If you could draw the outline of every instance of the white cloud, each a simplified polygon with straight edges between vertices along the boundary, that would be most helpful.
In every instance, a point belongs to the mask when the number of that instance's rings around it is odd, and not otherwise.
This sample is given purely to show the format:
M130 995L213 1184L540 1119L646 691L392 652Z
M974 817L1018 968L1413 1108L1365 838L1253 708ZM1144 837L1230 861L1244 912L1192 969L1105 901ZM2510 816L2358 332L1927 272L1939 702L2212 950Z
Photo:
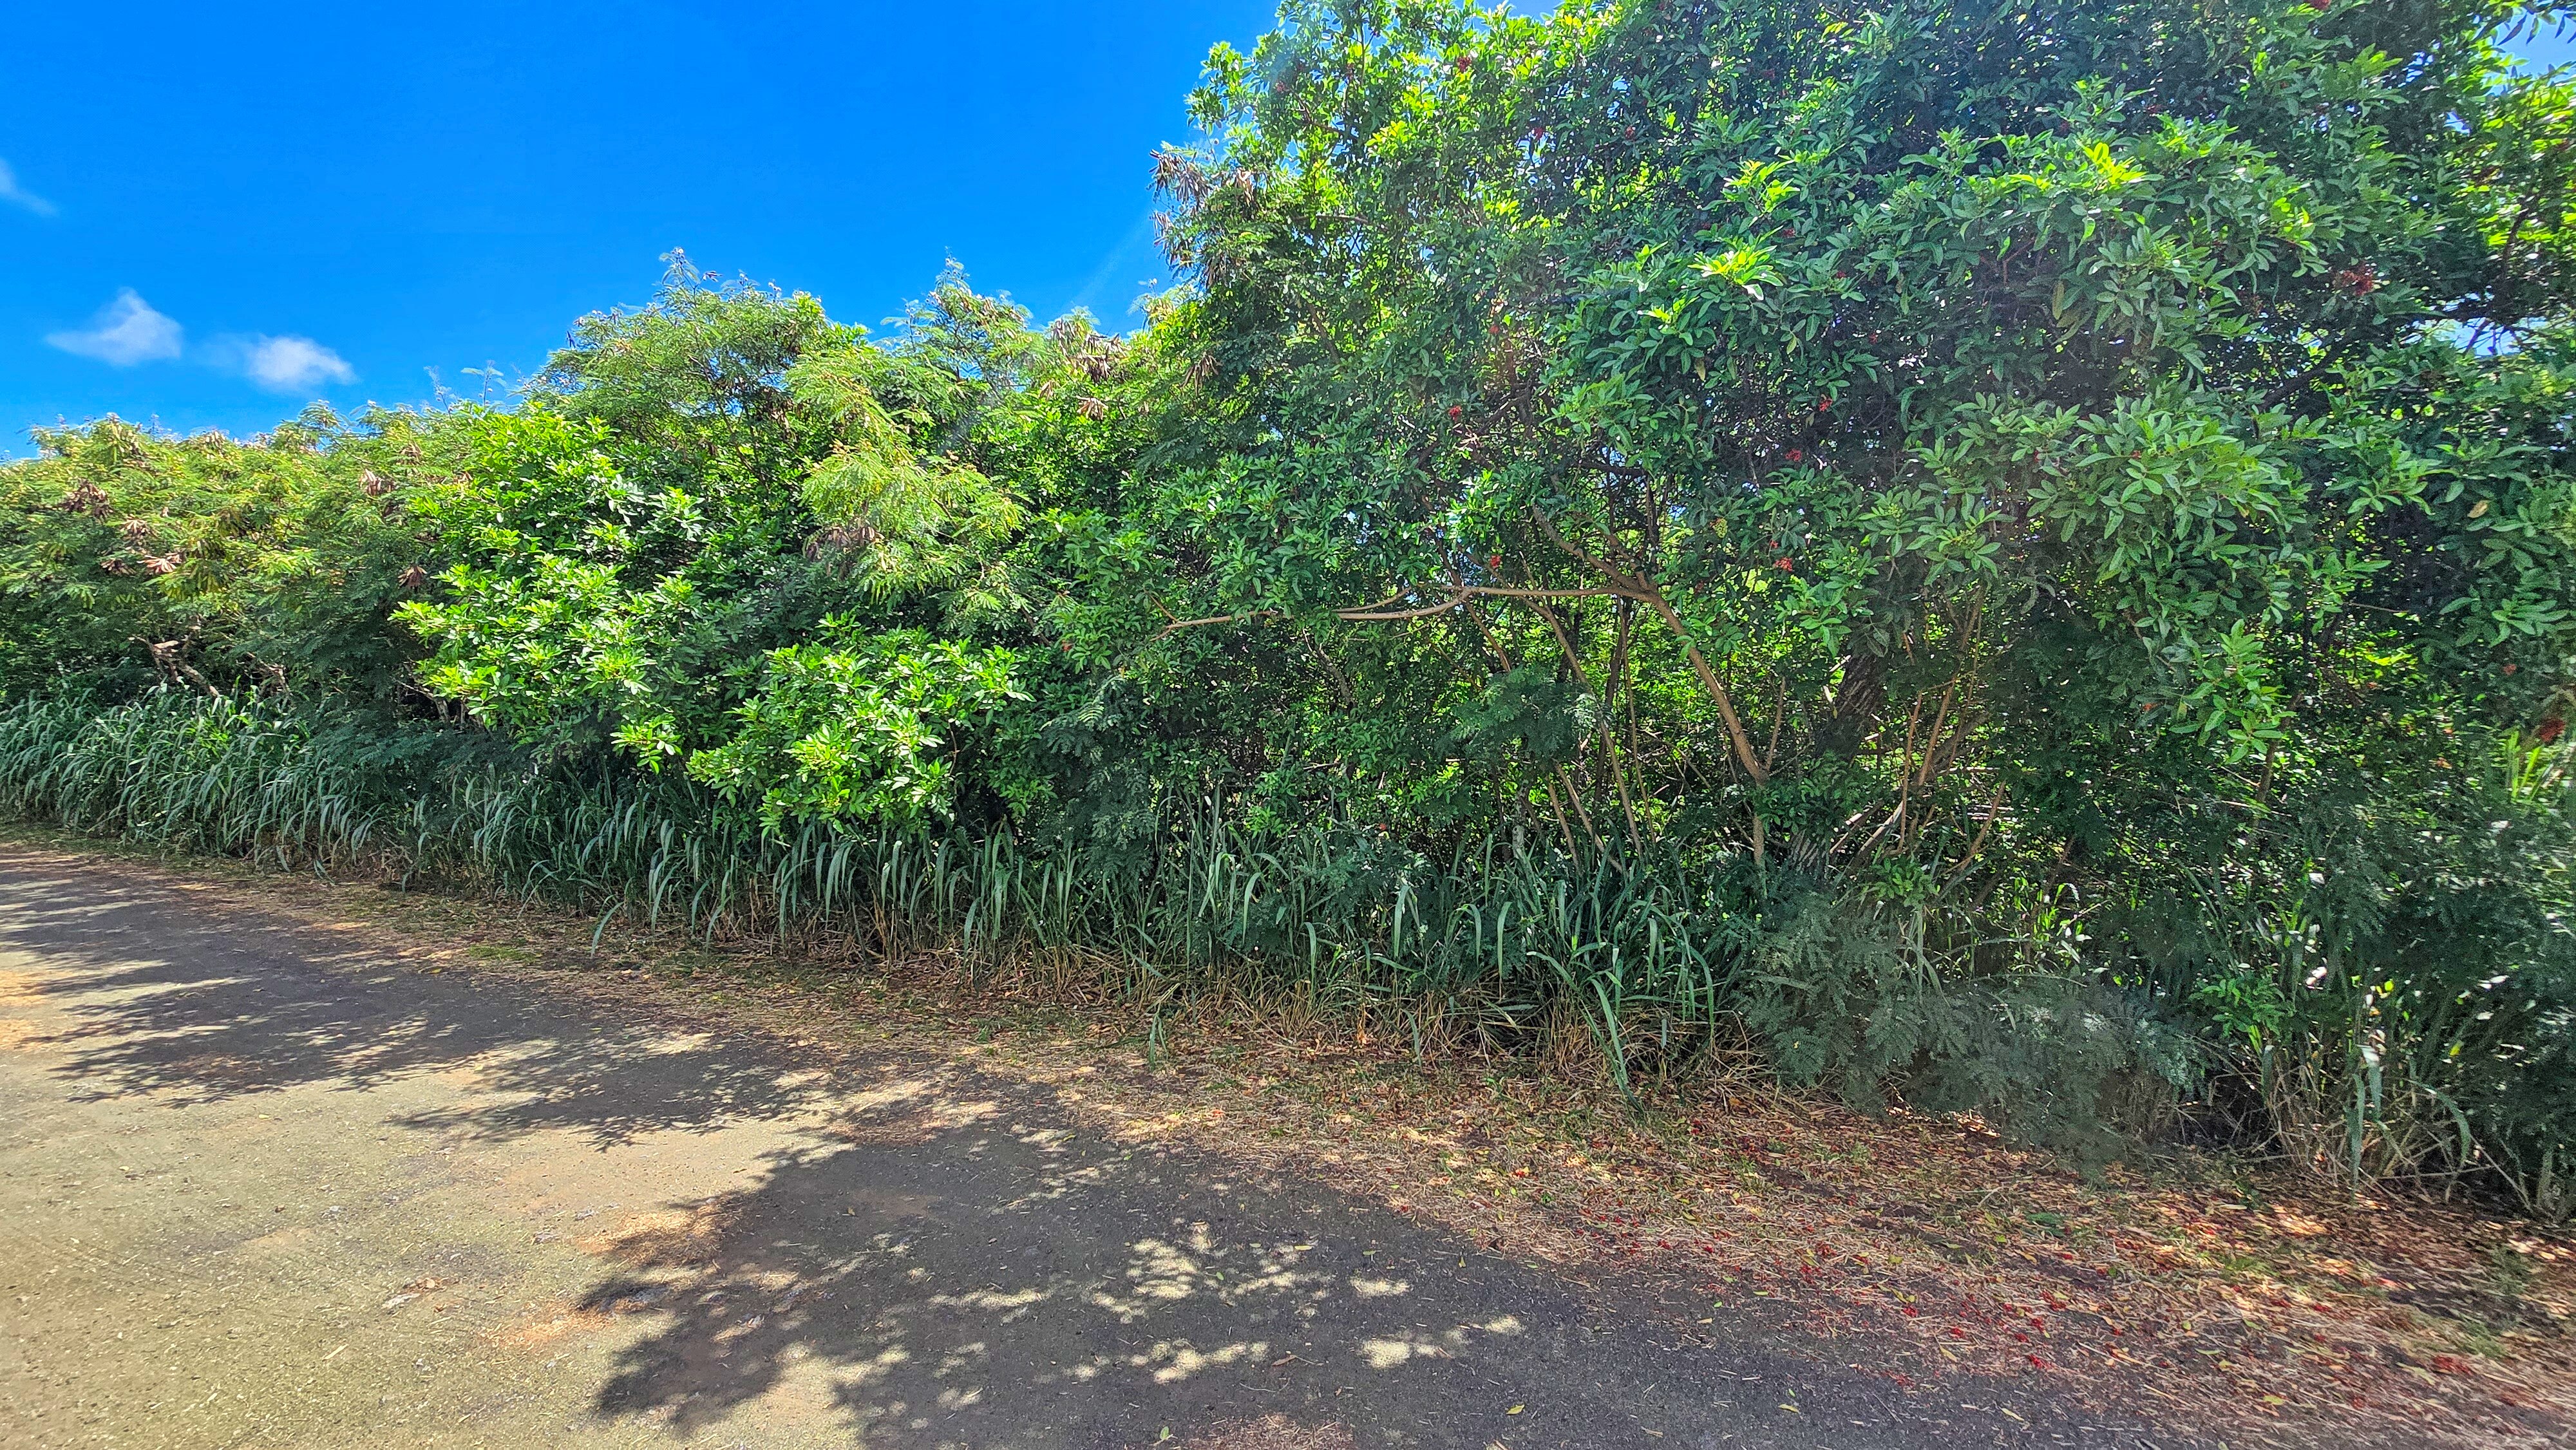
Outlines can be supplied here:
M48 200L25 190L19 183L14 172L5 160L0 160L0 201L18 206L39 216L49 217L55 214L57 208Z
M326 382L346 384L356 381L355 371L337 353L309 338L298 336L257 336L234 340L239 368L251 380L275 392L303 392Z
M93 318L89 329L48 334L45 341L54 348L121 367L179 356L183 332L179 323L149 306L132 288L125 288Z
M244 377L267 390L283 393L311 392L326 384L350 384L357 380L356 372L338 353L307 336L221 335L198 347L185 349L196 362ZM122 367L181 356L184 330L176 320L152 308L132 288L125 288L93 318L88 328L51 333L44 339L57 349Z

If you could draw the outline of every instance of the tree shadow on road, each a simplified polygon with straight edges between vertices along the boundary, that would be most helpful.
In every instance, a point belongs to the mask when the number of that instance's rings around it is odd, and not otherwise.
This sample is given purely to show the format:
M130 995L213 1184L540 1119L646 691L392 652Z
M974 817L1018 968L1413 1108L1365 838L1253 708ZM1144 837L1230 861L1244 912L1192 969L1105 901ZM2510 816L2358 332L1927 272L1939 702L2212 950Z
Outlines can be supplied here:
M1562 1284L1438 1231L1293 1185L1244 1182L1196 1155L1073 1135L1029 1102L967 1100L985 1086L952 1068L886 1081L835 1124L840 1143L774 1156L764 1181L600 1246L614 1268L580 1305L589 1315L650 1317L597 1396L603 1413L657 1419L686 1434L715 1433L743 1405L823 1404L865 1444L1144 1444L1167 1426L1182 1440L1264 1420L1279 1444L1332 1443L1347 1429L1374 1443L1442 1444L1652 1442L1644 1427L1676 1435L1724 1415L1695 1382L1732 1383L1686 1370L1671 1322L1651 1312L1616 1320ZM1817 1367L1729 1351L1716 1357L1733 1374L1784 1383ZM1811 1444L1773 1398L1762 1403L1780 1444ZM1894 1387L1859 1385L1882 1424ZM1877 1444L1846 1421L1838 1446Z
M490 976L422 971L349 934L246 910L215 910L144 887L115 887L84 876L80 895L11 893L0 919L0 947L39 954L51 970L41 989L72 1022L36 1041L69 1052L64 1072L98 1095L148 1093L173 1106L199 1105L311 1085L363 1090L409 1074L469 1073L480 1091L470 1111L430 1115L408 1125L503 1136L548 1128L573 1130L603 1147L659 1131L806 1113L820 1100L815 1076L750 1042L720 1041L634 1013L607 1013Z
M459 1078L459 1089L399 1121L455 1139L501 1141L554 1131L599 1148L753 1122L794 1125L751 1182L624 1215L577 1244L601 1265L564 1320L622 1346L591 1400L598 1416L694 1437L754 1427L753 1441L849 1438L870 1445L1131 1445L1155 1440L1291 1447L1364 1443L1569 1444L1920 1444L1925 1411L1885 1377L1761 1349L1755 1327L1695 1334L1686 1311L1589 1292L1408 1219L1307 1186L1250 1182L1205 1156L1083 1134L1040 1089L988 1080L944 1057L880 1055L833 1069L754 1034L720 1036L517 982L417 970L346 934L74 872L46 882L0 870L0 948L34 954L45 966L35 985L70 1023L46 1039L82 1090L189 1106L307 1087L353 1092L424 1074Z

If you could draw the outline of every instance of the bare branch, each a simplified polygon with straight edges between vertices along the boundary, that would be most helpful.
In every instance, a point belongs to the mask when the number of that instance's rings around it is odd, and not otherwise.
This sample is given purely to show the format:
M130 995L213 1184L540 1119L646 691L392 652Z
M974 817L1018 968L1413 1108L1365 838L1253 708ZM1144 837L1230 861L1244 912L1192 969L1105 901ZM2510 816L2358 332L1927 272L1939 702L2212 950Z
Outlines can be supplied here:
M1453 596L1437 604L1399 611L1336 611L1336 618L1353 622L1393 622L1427 617L1452 611L1462 607L1467 601L1466 596Z
M1623 574L1567 538L1543 515L1532 509L1530 517L1558 547L1600 572L1612 585L1614 591L1647 603L1682 644L1686 658L1718 709L1738 764L1757 787L1768 782L1769 769L1756 755L1726 688L1675 610L1654 582L1642 574Z
M1942 883L1945 887L1965 873L1981 851L2005 797L2009 781L1999 781L1992 796L1989 800L1977 831L1963 856L1943 875Z
M1159 640L1180 631L1195 628L1244 622L1259 618L1276 616L1281 612L1274 609L1260 609L1237 614L1205 617L1184 620L1175 620L1154 635L1151 639Z
M1384 622L1409 620L1443 613L1456 608L1473 598L1486 597L1539 600L1562 598L1597 597L1613 595L1618 591L1606 589L1533 590L1495 586L1469 586L1461 584L1449 586L1448 597L1438 603L1400 610L1386 609L1393 599L1369 606L1335 611L1335 618L1355 622ZM1408 591L1395 597L1401 599L1416 591Z

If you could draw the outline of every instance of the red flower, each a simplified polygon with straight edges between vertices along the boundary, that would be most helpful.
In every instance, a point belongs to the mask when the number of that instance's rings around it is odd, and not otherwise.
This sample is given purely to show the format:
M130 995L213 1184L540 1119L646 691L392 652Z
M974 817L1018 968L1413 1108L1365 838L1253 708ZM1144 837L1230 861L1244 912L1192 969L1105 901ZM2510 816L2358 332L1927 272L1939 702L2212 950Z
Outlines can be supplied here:
M1776 561L1775 567L1785 571L1794 571L1794 562L1789 558L1784 556Z
M2554 745L2561 737L2565 730L2565 721L2559 718L2551 718L2543 721L2538 728L2537 735L2540 745Z
M1463 412L1463 408L1458 405L1452 405L1448 410L1448 416L1454 419L1462 416Z
M1786 461L1792 464L1797 464L1803 461L1802 450L1792 449L1785 454Z
M1832 400L1829 396L1819 400L1817 407L1817 411L1821 413L1830 411L1832 404Z

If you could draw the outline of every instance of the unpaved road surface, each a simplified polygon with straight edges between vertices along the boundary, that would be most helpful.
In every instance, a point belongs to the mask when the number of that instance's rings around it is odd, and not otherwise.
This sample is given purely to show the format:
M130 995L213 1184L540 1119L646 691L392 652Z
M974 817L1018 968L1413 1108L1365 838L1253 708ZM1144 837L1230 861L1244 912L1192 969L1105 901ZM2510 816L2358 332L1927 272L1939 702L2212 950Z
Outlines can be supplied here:
M0 846L0 1445L33 1446L1236 1446L1243 1450L1366 1447L2177 1445L1967 1383L1906 1391L1815 1344L1733 1342L1682 1307L1563 1280L1316 1186L1247 1183L1220 1161L1105 1142L1026 1090L940 1070L939 1044L823 1059L754 1034L708 1033L534 981L426 971L352 935L266 916L143 870Z

